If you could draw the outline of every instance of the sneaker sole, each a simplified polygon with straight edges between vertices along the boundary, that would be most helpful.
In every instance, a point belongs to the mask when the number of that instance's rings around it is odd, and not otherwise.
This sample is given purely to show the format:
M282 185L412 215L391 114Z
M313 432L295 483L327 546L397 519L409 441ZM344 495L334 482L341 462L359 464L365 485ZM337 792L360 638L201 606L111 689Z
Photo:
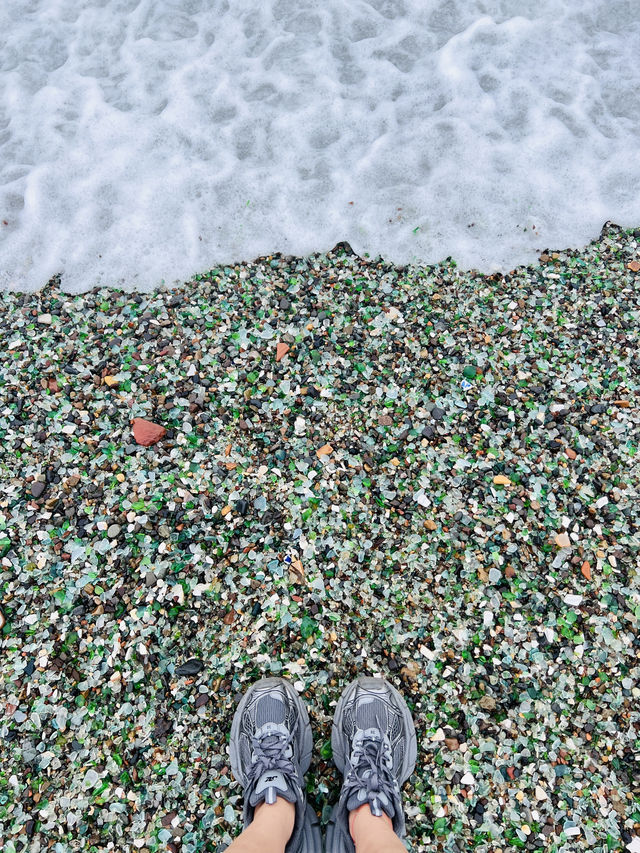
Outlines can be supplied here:
M417 757L417 742L414 724L410 711L403 696L398 692L396 688L384 679L364 676L353 681L343 692L336 708L332 729L331 742L334 762L342 774L346 766L347 756L343 748L343 738L338 724L341 720L344 707L351 700L354 693L359 687L366 691L370 690L379 691L383 688L391 694L402 713L402 720L406 737L408 741L400 774L399 784L402 785L409 777L414 769Z
M244 695L237 707L232 723L229 747L229 752L231 767L235 778L245 787L247 780L241 768L239 752L237 746L239 735L241 719L253 691L260 689L273 689L277 687L283 687L298 710L302 731L302 743L299 758L300 769L303 774L308 770L310 763L313 746L312 733L307 710L302 700L293 686L285 679L274 677L268 677L255 682Z

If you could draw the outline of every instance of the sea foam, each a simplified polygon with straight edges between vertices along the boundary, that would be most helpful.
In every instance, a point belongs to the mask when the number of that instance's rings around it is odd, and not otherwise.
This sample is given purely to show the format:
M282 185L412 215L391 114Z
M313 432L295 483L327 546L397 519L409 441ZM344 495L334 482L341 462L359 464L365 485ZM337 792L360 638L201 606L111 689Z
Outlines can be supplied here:
M100 284L143 290L185 279L214 266L273 253L308 254L348 240L356 251L399 263L437 262L450 255L463 267L502 271L534 259L541 249L582 245L597 236L606 219L629 227L640 224L640 27L635 0L250 0L2 0L0 14L0 285L31 292L62 272L65 291L83 291Z

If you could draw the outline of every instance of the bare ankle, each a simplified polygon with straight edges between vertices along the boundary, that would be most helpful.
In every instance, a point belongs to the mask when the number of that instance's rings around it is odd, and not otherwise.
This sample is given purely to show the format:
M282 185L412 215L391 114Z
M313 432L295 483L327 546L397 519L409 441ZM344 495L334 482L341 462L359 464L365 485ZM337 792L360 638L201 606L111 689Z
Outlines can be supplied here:
M374 815L371 811L368 802L356 809L352 810L349 814L349 830L352 838L356 844L358 842L356 836L371 830L380 830L382 826L393 831L393 825L391 820L385 812L380 816Z
M255 808L253 822L258 828L268 827L267 832L278 834L285 842L289 840L294 828L295 818L295 805L281 797L277 797L275 803L271 804L261 803Z

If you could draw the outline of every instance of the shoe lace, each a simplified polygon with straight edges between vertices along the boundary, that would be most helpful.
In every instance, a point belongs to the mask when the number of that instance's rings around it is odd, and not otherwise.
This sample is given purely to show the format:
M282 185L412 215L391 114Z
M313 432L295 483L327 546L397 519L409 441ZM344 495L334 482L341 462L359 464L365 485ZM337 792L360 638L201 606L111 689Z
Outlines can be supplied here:
M269 732L253 735L251 739L252 751L252 764L249 774L252 779L258 779L264 772L278 770L290 777L295 777L296 773L292 758L292 752L289 756L285 754L293 738L293 731L286 734L279 732Z
M390 803L397 788L397 782L392 771L392 764L390 747L387 740L380 736L370 734L354 747L351 757L351 769L347 782L347 786L350 793L359 790L364 790L372 813L380 817L383 813L380 802L382 794L383 800Z

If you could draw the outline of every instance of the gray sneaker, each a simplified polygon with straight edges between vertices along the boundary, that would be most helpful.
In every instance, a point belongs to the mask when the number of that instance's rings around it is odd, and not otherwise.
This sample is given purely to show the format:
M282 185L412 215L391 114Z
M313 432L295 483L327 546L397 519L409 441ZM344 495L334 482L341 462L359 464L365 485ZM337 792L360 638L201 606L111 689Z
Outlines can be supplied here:
M293 686L284 679L272 677L260 680L251 686L240 701L232 723L229 749L232 772L244 789L244 828L252 822L256 806L262 802L270 804L279 796L294 804L296 811L293 833L286 847L286 853L321 853L322 847L319 821L314 811L306 802L304 775L310 764L312 748L312 733L306 708Z
M411 715L404 699L393 686L381 678L361 677L349 685L342 694L335 711L332 732L332 746L334 762L344 776L340 798L332 813L327 829L326 853L353 853L355 847L349 831L349 812L368 802L372 813L379 816L384 812L391 818L394 831L401 839L405 835L405 822L402 808L400 787L410 776L415 765L417 750L415 730Z

